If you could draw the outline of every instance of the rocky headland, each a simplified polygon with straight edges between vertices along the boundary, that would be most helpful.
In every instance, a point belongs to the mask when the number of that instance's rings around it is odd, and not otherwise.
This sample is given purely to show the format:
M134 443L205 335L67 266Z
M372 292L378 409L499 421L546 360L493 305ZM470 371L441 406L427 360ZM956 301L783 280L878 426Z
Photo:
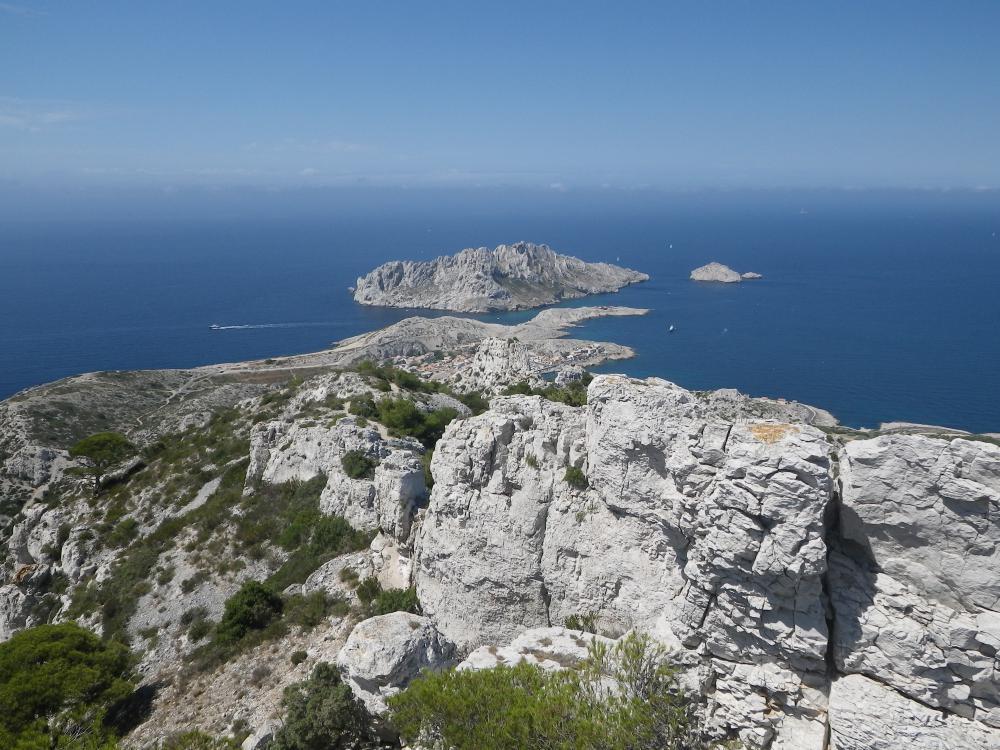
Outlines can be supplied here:
M763 278L761 274L754 272L739 273L728 266L717 262L712 262L695 269L690 274L690 279L703 282L734 283L739 283L745 280L754 280Z
M384 264L357 280L354 292L354 300L362 304L394 307L439 309L460 312L481 312L532 308L589 295L616 291L627 285L648 280L648 274L606 263L591 263L555 252L545 245L524 242L493 248L469 248L449 256L442 256L430 261L396 261Z
M233 737L247 750L263 750L283 725L282 692L321 663L333 664L368 711L377 716L424 669L481 669L524 662L552 671L580 662L594 643L612 646L628 633L644 633L666 646L696 709L705 740L771 750L908 750L1000 748L1000 444L989 438L894 423L886 432L845 429L819 408L725 391L692 392L662 379L586 374L583 368L615 348L562 337L578 315L636 313L616 308L586 311L552 310L512 328L455 318L411 319L313 355L189 370L90 374L31 389L0 403L0 492L5 556L0 575L0 641L42 622L76 621L106 637L127 640L136 653L149 707L124 741L142 749L190 728ZM285 598L284 625L222 652L211 635L235 594L249 581L265 581ZM67 448L84 435L111 430L123 433L142 450L107 475L98 495ZM332 518L354 530L321 555L296 518L308 511L315 527ZM293 619L305 602L327 603L310 618ZM379 591L393 604L382 614L370 599ZM557 373L559 387L540 379L544 372Z

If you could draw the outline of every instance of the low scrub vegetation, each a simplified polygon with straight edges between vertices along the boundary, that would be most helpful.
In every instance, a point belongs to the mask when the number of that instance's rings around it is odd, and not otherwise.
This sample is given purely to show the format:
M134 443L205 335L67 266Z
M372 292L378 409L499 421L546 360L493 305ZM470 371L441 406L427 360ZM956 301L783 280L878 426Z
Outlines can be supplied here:
M503 395L537 395L552 401L560 402L572 406L582 406L587 404L587 387L594 377L586 372L582 379L563 386L549 385L539 388L534 388L526 381L519 382L508 387L503 391Z
M451 396L465 405L475 414L480 414L489 408L489 403L480 392L476 391L465 393L456 392L446 384L431 380L425 380L408 371L386 365L380 366L369 360L365 360L358 364L357 371L361 374L375 379L376 383L381 383L384 387L375 386L380 390L386 391L390 390L390 384L394 384L401 389L421 393L443 393Z
M686 750L699 747L691 703L679 689L664 650L643 636L631 635L611 648L594 643L588 659L577 668L548 673L526 662L484 670L429 672L411 683L405 691L388 699L393 725L408 743L459 750L543 748L550 750Z
M281 729L276 733L269 750L346 750L350 748L375 748L392 746L381 742L372 718L347 685L343 683L336 668L328 663L322 662L315 666L310 677L285 689L283 699L285 714Z
M41 626L19 632L0 646L0 747L30 750L53 748L112 748L118 735L107 719L112 708L132 694L129 651L121 643L103 642L93 634L73 624Z
M421 611L415 588L401 589L383 589L377 578L369 577L362 581L356 588L356 593L363 608L363 616L368 617L378 616L398 611L408 612L419 615Z
M359 450L353 450L345 453L341 459L341 464L347 476L354 479L369 479L373 478L378 462Z
M592 613L575 614L571 615L565 619L564 626L569 629L596 634L599 634L597 622L597 613Z
M573 466L567 466L564 476L564 480L567 484L576 489L582 490L589 487L589 482L585 474L580 468Z

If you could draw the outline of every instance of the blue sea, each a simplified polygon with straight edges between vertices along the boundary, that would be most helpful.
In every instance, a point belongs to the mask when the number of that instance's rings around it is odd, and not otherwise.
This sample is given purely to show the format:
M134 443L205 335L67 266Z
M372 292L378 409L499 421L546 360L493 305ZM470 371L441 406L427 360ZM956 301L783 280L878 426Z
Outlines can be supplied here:
M8 222L0 225L0 398L39 383L90 370L182 367L314 351L343 338L392 323L415 312L357 306L348 291L358 275L391 258L422 259L468 247L527 239L591 260L617 261L650 274L650 282L572 304L616 304L652 308L647 317L601 319L582 324L575 335L630 344L639 356L600 368L642 376L656 375L695 389L734 387L753 395L780 396L825 407L850 426L875 426L881 421L900 420L946 425L976 431L1000 431L1000 210L982 200L967 208L951 203L939 209L931 201L815 206L805 199L741 208L736 200L714 208L670 207L606 211L482 211L468 217L448 210L318 217ZM712 259L764 275L764 280L736 285L706 285L688 281L689 270ZM532 312L482 316L504 322L526 319ZM212 323L248 328L211 331Z

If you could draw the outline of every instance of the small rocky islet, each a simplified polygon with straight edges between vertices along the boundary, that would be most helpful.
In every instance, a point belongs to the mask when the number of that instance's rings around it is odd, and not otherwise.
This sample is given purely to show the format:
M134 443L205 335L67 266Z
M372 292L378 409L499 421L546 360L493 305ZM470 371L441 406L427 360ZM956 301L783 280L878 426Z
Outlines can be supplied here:
M240 738L244 750L264 750L282 729L281 695L321 664L333 665L367 712L378 717L423 669L479 670L525 662L550 671L581 663L593 642L612 648L630 632L644 633L669 649L704 738L757 750L917 750L1000 747L1000 445L990 438L901 423L869 431L844 428L823 409L726 390L693 392L662 379L588 374L585 368L633 353L626 346L569 338L573 324L595 316L643 314L634 308L553 308L513 327L456 317L412 318L313 354L184 370L92 373L37 387L0 402L0 538L8 551L0 566L0 642L41 623L75 621L106 638L127 640L137 655L140 680L152 696L148 712L125 740L142 749L189 729ZM213 634L235 599L254 581L270 585L285 604L278 625L222 650ZM85 460L70 450L83 436L118 431L140 450L106 473L96 493ZM311 528L338 529L335 547L312 534Z
M739 273L728 266L717 262L711 262L691 271L690 276L691 280L702 282L733 283L739 283L745 280L754 280L763 278L760 273L752 272Z

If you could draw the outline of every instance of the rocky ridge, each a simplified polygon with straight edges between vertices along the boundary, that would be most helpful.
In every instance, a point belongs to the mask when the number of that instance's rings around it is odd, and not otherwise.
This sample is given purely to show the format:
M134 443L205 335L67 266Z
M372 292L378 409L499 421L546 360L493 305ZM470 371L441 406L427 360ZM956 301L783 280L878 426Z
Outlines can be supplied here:
M588 263L571 256L555 253L548 246L524 242L493 248L469 248L450 256L442 256L430 261L396 261L384 264L357 280L353 298L361 304L397 307L442 309L463 312L481 312L532 308L589 295L616 291L627 285L647 280L646 274L606 263Z
M407 388L356 372L288 367L285 373L309 376L272 383L277 367L88 376L30 392L1 405L4 480L18 509L4 538L6 556L0 585L0 637L45 620L77 616L72 602L90 581L114 580L127 536L116 542L107 518L126 524L135 539L153 535L164 522L221 506L220 535L198 536L197 526L186 528L161 551L125 629L139 647L148 684L161 684L150 718L130 738L137 747L191 725L216 733L235 732L233 720L251 730L246 741L255 749L277 724L281 690L319 661L338 663L356 694L377 713L422 667L464 669L530 660L549 670L565 667L584 655L593 636L559 627L572 615L594 615L602 639L614 639L634 629L651 634L670 647L688 688L699 695L707 727L718 737L736 737L749 749L1000 748L1000 446L975 436L875 435L838 428L830 415L800 404L749 398L733 391L695 393L658 379L600 375L588 385L586 405L574 408L539 396L494 396L488 410L476 416L454 394ZM278 545L252 555L223 540L240 536L239 515L276 499L268 488L314 486L321 513L341 515L372 540L367 548L330 559L286 590L357 603L357 578L375 577L385 589L415 586L424 614L394 613L357 622L351 615L331 614L314 630L292 631L186 683L176 675L196 643L183 623L185 614L200 607L211 620L243 580L272 576L287 554ZM149 464L109 490L103 508L68 470L75 464L64 452L76 432L96 427L130 430L135 437L206 447L193 452L172 448L143 458ZM504 382L529 379L540 373L529 325L520 335L471 338L461 369L468 386L499 393ZM424 412L452 408L458 415L433 448L428 492L423 465L427 447L407 436L393 435L375 419L363 420L350 405L366 398L410 399ZM366 455L376 466L369 477L351 478L342 466L348 452ZM389 346L395 335L346 345L350 358L372 345ZM164 457L179 451L178 474L164 473ZM93 613L78 618L99 632L105 624ZM427 353L401 359L418 371ZM136 388L151 395L133 401L121 398ZM301 650L305 661L288 664L288 653ZM222 495L235 477L236 495Z

